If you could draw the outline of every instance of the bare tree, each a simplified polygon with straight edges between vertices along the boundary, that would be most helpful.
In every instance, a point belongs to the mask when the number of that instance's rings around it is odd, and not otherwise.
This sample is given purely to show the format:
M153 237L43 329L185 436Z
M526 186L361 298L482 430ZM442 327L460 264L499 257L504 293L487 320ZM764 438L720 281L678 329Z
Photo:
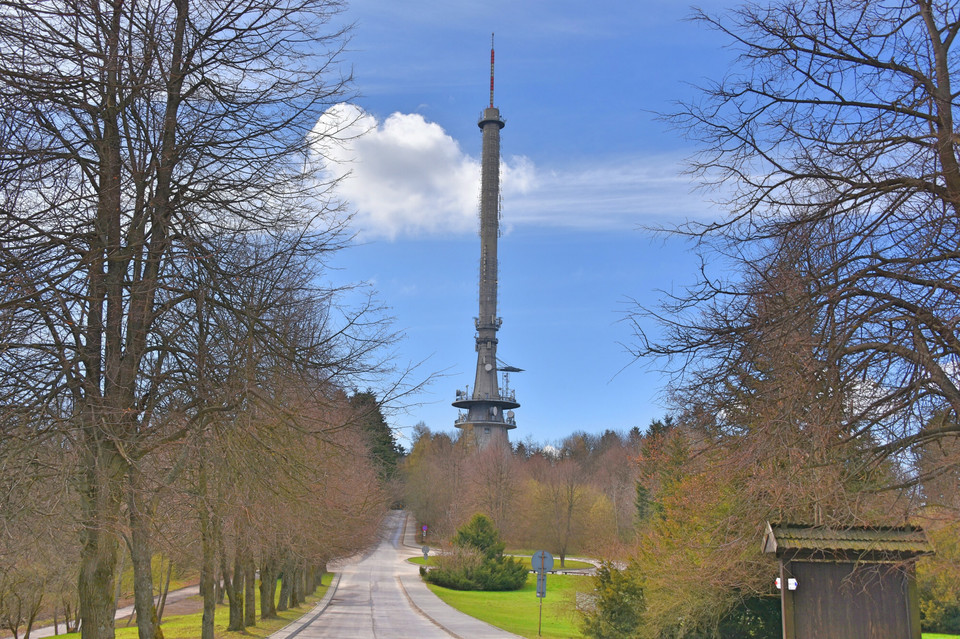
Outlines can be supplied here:
M613 509L614 527L621 542L629 541L633 537L636 514L636 487L637 483L636 452L624 445L618 445L606 449L601 453L594 479L598 487L609 500Z
M420 522L428 526L429 541L444 539L453 535L458 527L472 515L467 499L465 479L471 456L474 452L465 440L451 438L447 433L433 433L423 424L415 427L415 441L402 466L406 493L406 504Z
M155 437L156 414L180 386L174 358L195 288L188 274L196 262L219 272L218 283L244 275L216 253L216 240L234 232L296 237L299 254L321 254L334 243L341 221L329 208L323 185L311 173L311 149L322 142L312 130L323 110L343 97L349 80L336 67L345 35L330 22L341 6L334 0L253 1L197 0L126 2L122 0L8 0L0 13L0 106L5 124L0 160L0 277L8 294L1 303L4 320L17 328L17 336L0 353L6 374L0 384L0 403L6 413L19 413L36 425L35 438L57 436L80 461L75 483L81 499L82 539L80 602L83 639L113 638L114 588L125 478L128 471L156 442L175 439L197 424L191 418Z
M564 569L567 556L571 548L581 548L588 540L591 524L592 511L596 501L596 493L591 487L580 463L573 458L551 459L539 454L528 463L528 469L533 480L532 491L533 516L528 523L535 528L531 534L537 541L559 555L559 567Z
M230 629L241 630L252 620L245 614L248 568L257 555L260 567L261 616L266 618L301 602L325 558L354 550L367 540L371 521L379 521L385 505L378 482L374 481L367 446L357 435L361 430L343 388L383 370L374 354L393 338L367 305L351 311L338 303L336 292L314 287L318 272L304 257L292 258L287 242L246 242L233 249L243 254L235 260L248 264L244 277L205 288L195 301L198 320L187 341L196 344L185 351L196 354L197 382L183 390L184 408L200 426L193 441L194 467L186 483L195 500L201 550L201 590L205 602L202 636L212 638L216 572L222 575L231 610ZM328 509L311 496L314 491L340 489L340 479L352 481L351 498L339 503L337 534L329 534ZM277 576L284 575L279 604L274 607ZM331 462L335 455L351 460L349 470Z
M692 389L708 380L714 389L734 376L746 334L764 335L763 315L749 311L756 300L751 287L771 265L793 263L809 291L803 307L794 308L795 316L813 321L803 348L823 365L814 375L830 371L844 387L844 411L834 411L834 436L843 441L858 440L868 465L879 467L891 460L910 474L889 476L891 486L906 486L922 480L921 469L912 462L911 449L930 440L958 438L957 419L924 428L934 413L960 414L960 391L955 370L960 357L955 321L960 312L960 167L954 121L956 93L952 83L960 61L954 47L960 24L958 3L915 0L884 2L789 0L773 4L748 3L718 18L698 12L697 19L727 35L740 54L736 73L703 89L701 101L686 106L673 119L704 144L692 167L708 186L718 186L730 216L711 224L691 224L679 230L698 239L707 259L735 274L715 278L707 266L699 283L658 310L646 309L637 314L638 355L667 357L678 386ZM648 340L641 325L643 315L658 317L666 328L663 339Z
M519 466L508 446L492 446L475 452L470 464L466 469L469 499L473 504L475 512L487 514L504 539L512 539L517 526L517 520L523 510L519 500L521 486L518 480Z

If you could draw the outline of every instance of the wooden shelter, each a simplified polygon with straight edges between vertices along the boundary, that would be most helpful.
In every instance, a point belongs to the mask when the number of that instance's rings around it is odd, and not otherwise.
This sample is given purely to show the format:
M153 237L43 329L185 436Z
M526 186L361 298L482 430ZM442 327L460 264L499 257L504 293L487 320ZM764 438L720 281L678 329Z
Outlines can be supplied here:
M932 551L923 529L912 527L863 527L840 529L812 526L767 523L762 552L774 554L779 558L783 639L921 639L918 599L915 582L915 559Z

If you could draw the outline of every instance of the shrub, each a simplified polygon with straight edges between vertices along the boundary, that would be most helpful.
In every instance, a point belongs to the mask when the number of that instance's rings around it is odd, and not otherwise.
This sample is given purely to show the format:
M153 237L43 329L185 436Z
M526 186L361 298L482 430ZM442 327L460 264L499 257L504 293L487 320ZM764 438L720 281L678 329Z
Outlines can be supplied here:
M472 548L482 554L485 559L494 559L502 556L505 545L500 539L499 532L491 520L483 514L476 514L468 523L459 529L453 539L453 544L460 548Z
M484 561L474 572L472 576L473 580L480 585L480 590L495 591L504 591L521 589L525 584L528 576L528 570L521 562L511 557L501 557L494 560Z
M457 590L475 590L494 591L517 590L525 585L528 572L522 563L510 557L502 556L504 545L499 538L499 533L488 517L478 514L473 517L470 522L458 530L453 540L453 552L439 557L437 568L427 571L421 568L421 574L430 583Z
M620 639L634 636L642 622L642 614L645 608L644 593L636 570L619 570L608 562L603 562L598 569L594 583L595 602L589 611L583 612L582 628L585 635L597 639Z
M928 532L937 552L933 555L925 557L917 564L917 583L920 602L921 624L925 632L960 633L960 533L960 526L956 524Z

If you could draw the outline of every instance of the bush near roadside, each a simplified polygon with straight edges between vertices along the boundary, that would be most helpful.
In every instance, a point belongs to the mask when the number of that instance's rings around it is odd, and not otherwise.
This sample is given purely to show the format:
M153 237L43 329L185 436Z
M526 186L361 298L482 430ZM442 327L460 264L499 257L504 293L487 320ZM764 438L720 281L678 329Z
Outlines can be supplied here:
M917 565L917 582L920 605L921 624L924 631L946 633L960 633L960 538L960 525L955 524L928 531L937 553L923 558Z
M489 518L478 513L465 525L459 529L453 539L453 552L439 557L437 567L428 571L422 566L419 573L430 583L457 590L475 590L496 591L517 590L525 585L528 573L522 562L503 555L505 544L501 541L499 532Z

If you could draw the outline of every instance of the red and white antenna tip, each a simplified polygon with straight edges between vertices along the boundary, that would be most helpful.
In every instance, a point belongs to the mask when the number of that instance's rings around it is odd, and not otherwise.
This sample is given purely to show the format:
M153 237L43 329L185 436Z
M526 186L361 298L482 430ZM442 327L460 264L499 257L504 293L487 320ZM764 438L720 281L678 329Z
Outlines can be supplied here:
M492 108L494 105L494 35L495 34L491 33L491 58L490 81L490 107Z

